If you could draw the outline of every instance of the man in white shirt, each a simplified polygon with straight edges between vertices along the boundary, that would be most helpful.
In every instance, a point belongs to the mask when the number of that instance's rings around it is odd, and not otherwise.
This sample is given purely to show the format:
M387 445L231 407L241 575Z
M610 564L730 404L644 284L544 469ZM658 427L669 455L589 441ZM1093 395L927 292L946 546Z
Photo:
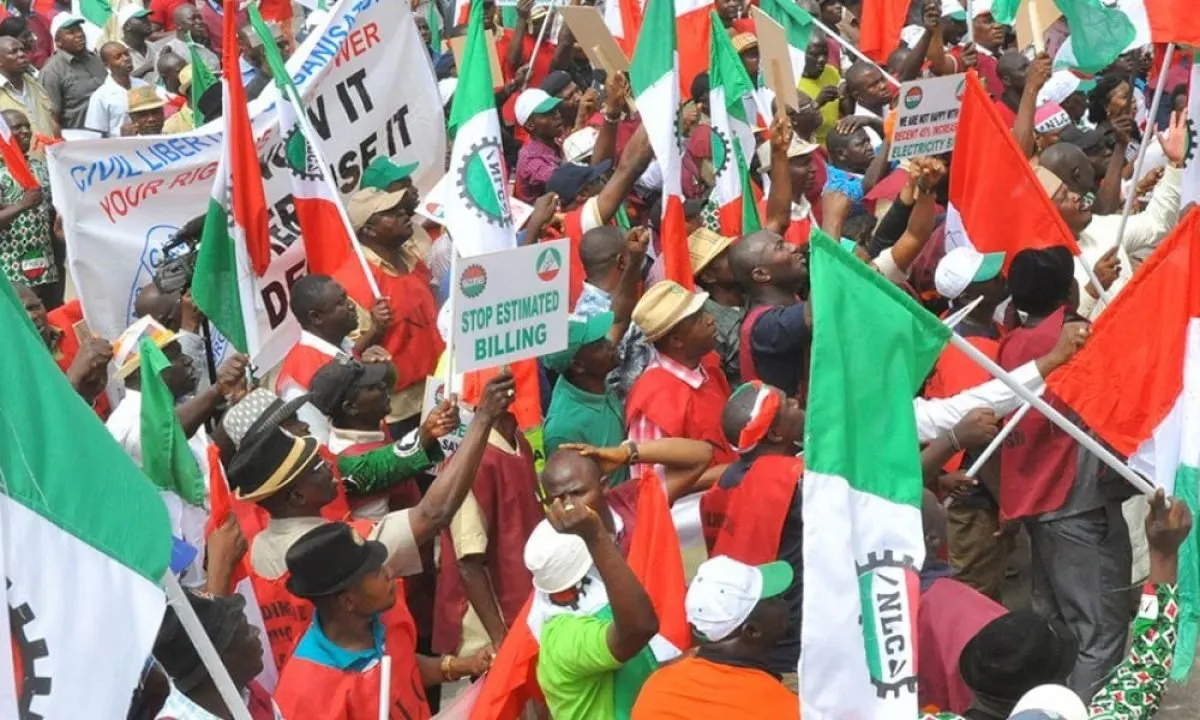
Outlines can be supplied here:
M1063 183L1051 196L1067 225L1075 235L1082 252L1076 261L1075 277L1080 287L1079 314L1093 320L1104 308L1090 282L1084 263L1093 267L1109 251L1116 247L1117 275L1108 288L1109 296L1115 296L1133 276L1132 255L1144 256L1160 242L1174 226L1178 218L1188 133L1186 119L1175 115L1167 132L1160 135L1159 142L1169 163L1145 210L1129 217L1120 236L1121 214L1093 215L1081 198L1098 188L1100 181L1085 153L1073 145L1059 142L1041 154L1041 165L1051 171Z
M129 122L127 94L131 88L147 85L146 81L132 77L133 67L133 60L127 47L119 42L110 42L103 45L100 50L100 56L108 71L108 77L92 95L89 101L84 124L86 128L106 133L110 137L116 137L124 134L123 129Z
M160 375L177 400L195 391L197 371L190 358L181 351L177 335L148 316L135 321L117 340L114 354L115 378L124 381L125 394L106 421L106 427L134 462L141 467L143 461L141 413L142 404L139 343L142 337L149 337L170 360L171 366ZM178 405L176 411L190 448L204 476L208 473L207 453L208 437L202 426L230 396L234 396L242 389L247 362L245 356L235 355L221 366L216 383L207 390ZM207 509L187 503L175 492L164 489L161 493L172 524L172 533L194 547L202 549L205 545L204 528L208 516ZM181 582L192 588L204 583L202 552L185 573Z

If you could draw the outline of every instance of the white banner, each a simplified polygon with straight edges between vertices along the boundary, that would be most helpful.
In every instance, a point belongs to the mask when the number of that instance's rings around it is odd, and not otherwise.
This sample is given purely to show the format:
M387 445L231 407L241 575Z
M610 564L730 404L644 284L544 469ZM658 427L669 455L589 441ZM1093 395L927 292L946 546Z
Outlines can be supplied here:
M70 272L92 330L113 339L133 320L133 302L137 289L149 283L163 244L187 221L205 213L220 150L221 132L217 122L189 134L66 142L52 147L48 153L53 201L64 222ZM288 62L340 191L345 195L356 190L366 165L377 156L389 157L398 163L420 162L414 182L426 192L445 174L445 122L430 59L413 22L408 4L369 0L341 0L324 26L312 34ZM273 263L259 283L265 312L260 318L261 351L254 360L262 373L276 365L298 337L299 327L288 310L291 285L307 271L272 101L275 91L269 88L251 107L263 168L272 237Z

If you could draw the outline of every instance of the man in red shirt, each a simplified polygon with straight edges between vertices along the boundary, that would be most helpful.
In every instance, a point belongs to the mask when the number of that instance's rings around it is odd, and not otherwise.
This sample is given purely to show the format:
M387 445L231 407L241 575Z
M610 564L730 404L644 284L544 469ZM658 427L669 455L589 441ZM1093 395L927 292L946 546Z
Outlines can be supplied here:
M713 446L715 460L719 463L729 462L737 458L721 428L721 414L730 391L717 354L714 318L702 309L708 295L703 292L690 292L674 281L666 280L651 287L634 308L632 318L655 348L654 358L646 370L634 383L626 400L626 418L630 439L637 442L669 437L703 440Z
M794 572L794 581L789 583L785 595L789 608L789 630L765 652L766 665L771 672L791 678L793 688L800 647L800 625L802 609L803 531L800 486L804 462L796 456L804 433L804 410L799 401L760 381L754 381L741 385L725 405L721 418L722 431L739 457L725 471L718 482L701 497L700 508L702 525L711 556L727 556L742 563L758 565L777 560L785 561Z
M179 6L192 3L187 0L150 0L149 7L151 21L156 30L160 32L157 37L161 37L167 32L172 32L176 31L175 12Z
M38 331L57 363L75 389L96 411L103 421L108 415L109 404L104 391L108 380L107 367L113 356L112 343L90 334L82 317L82 310L78 300L73 300L48 313L39 297L25 285L13 283L14 287L30 320Z
M386 308L358 309L358 343L368 345L379 344L393 359L397 373L388 421L393 437L400 437L417 425L423 397L425 378L432 374L446 346L437 328L437 306L430 286L431 275L427 266L419 258L410 265L403 246L413 237L414 229L412 219L417 203L416 193L405 191L392 193L365 187L350 196L347 211ZM349 260L357 266L357 257Z

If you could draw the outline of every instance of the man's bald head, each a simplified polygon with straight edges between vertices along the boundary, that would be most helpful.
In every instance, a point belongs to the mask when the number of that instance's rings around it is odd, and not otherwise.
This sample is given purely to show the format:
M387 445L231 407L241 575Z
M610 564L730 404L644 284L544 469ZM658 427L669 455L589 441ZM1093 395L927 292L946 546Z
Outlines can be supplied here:
M1010 51L1001 55L997 62L997 72L1005 88L1019 93L1024 90L1025 80L1030 61L1024 54L1016 51Z
M148 315L171 330L178 331L181 318L180 296L176 293L164 293L152 282L140 288L134 302L134 313L139 317Z
M115 55L124 50L126 46L122 42L111 41L103 44L99 50L99 54L102 61L107 65Z
M626 247L625 237L621 230L614 227L604 226L592 229L584 233L581 239L579 252L582 265L589 280L598 279L605 275L624 254Z
M735 281L747 288L754 283L753 270L761 264L764 252L768 248L776 243L779 236L770 230L763 229L754 232L744 237L729 248L728 253L730 269Z
M578 492L601 487L602 477L599 466L591 459L582 455L579 451L571 449L559 449L547 459L541 477L541 486L546 499L549 500Z
M194 19L194 15L198 12L194 5L185 3L177 7L173 14L173 19L177 27L186 30L192 23Z
M1050 171L1057 177L1072 191L1083 194L1094 191L1095 187L1095 171L1086 153L1076 145L1065 142L1059 142L1044 150L1039 158L1040 165Z

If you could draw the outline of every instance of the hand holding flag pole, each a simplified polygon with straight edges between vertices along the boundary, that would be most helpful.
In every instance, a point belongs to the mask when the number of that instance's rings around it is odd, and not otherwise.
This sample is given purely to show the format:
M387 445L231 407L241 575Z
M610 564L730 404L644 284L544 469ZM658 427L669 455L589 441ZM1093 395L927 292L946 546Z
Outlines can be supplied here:
M1041 412L1051 421L1138 490L1148 496L1153 496L1157 488L1146 479L1127 466L1123 461L1030 390L981 351L956 333L950 335L950 343L994 377L1002 382L1026 402Z
M983 466L998 449L1004 441L1008 437L1032 406L1029 402L1024 402L1011 416L1004 426L972 464L966 472L966 477L975 479Z

